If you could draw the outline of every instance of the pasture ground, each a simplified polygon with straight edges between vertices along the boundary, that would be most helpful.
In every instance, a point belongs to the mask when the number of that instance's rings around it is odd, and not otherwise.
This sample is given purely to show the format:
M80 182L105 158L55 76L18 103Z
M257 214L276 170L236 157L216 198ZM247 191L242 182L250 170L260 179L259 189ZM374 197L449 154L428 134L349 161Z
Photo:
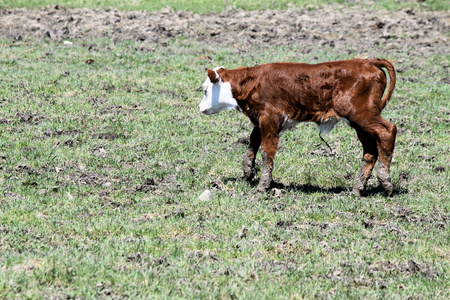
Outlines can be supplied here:
M0 298L226 298L261 299L287 298L448 299L450 295L450 213L449 165L450 145L449 13L445 11L411 10L391 11L334 5L318 8L252 12L235 9L203 15L166 9L157 12L79 9L52 6L36 10L0 9L0 254ZM397 88L383 115L399 127L392 177L396 188L393 197L385 198L373 177L365 197L359 198L349 194L360 164L361 147L353 130L341 123L326 139L335 152L333 156L319 138L315 125L306 123L283 135L275 161L274 178L280 184L268 194L255 194L255 186L242 180L241 160L246 149L245 140L251 130L250 122L236 111L212 116L201 116L196 109L203 93L196 90L205 79L205 69L222 65L230 68L276 61L318 62L368 56L392 59L397 70ZM212 199L204 201L197 198L206 189L212 190Z

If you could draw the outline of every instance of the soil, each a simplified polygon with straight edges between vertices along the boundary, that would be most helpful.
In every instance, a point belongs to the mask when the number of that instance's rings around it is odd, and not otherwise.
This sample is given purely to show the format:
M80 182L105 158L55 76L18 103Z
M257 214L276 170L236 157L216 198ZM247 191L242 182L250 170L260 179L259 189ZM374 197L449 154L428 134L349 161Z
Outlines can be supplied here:
M409 9L397 11L387 11L368 9L364 7L346 8L335 4L313 9L291 8L284 11L265 10L261 11L245 11L237 9L229 9L220 13L197 14L184 11L172 11L169 7L158 12L136 11L120 11L116 9L97 9L79 8L71 9L57 5L45 7L39 10L15 9L0 9L0 38L6 38L18 41L28 38L47 39L59 41L72 40L85 40L95 37L106 37L112 41L133 40L143 42L141 49L148 49L147 44L163 44L175 37L182 37L214 46L225 45L245 50L252 46L263 48L275 45L291 45L300 46L302 52L307 53L323 48L333 48L337 51L355 52L365 56L387 56L391 53L403 52L418 57L430 54L447 53L450 48L448 32L450 32L450 12L426 12Z

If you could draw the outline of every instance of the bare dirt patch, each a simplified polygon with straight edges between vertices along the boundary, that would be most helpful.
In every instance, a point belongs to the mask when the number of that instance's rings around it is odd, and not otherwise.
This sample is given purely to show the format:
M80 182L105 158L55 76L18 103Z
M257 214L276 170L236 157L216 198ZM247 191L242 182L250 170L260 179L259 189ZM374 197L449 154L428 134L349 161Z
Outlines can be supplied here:
M18 120L22 123L25 123L35 125L41 122L45 119L45 116L41 116L37 114L32 113L28 111L26 112L17 112L16 116Z
M77 135L82 133L82 131L78 129L70 130L56 130L48 129L43 133L42 137L44 138L57 137L63 135Z
M293 8L283 11L247 11L232 9L219 13L196 14L189 12L166 9L157 12L137 11L121 11L114 9L92 9L82 8L70 9L60 6L51 6L38 10L16 9L12 10L4 9L0 10L0 38L21 40L28 37L61 41L66 39L83 40L94 37L107 37L113 41L130 40L163 44L168 40L178 36L214 45L228 45L244 48L250 46L268 47L272 45L300 45L305 53L321 48L334 48L340 51L355 51L368 55L377 54L377 56L399 51L419 56L434 53L447 53L450 47L448 37L450 29L450 20L448 12L425 12L413 10L390 11L374 10L361 7L346 8L338 5L330 5L325 7L309 10L298 8Z

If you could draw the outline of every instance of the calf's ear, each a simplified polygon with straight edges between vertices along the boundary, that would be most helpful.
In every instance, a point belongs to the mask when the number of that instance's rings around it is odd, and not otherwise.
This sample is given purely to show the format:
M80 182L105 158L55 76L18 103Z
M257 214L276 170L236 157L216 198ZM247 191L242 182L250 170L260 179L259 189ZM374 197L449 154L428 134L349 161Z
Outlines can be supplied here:
M218 73L216 71L209 69L207 70L207 74L209 78L212 83L216 83L218 82L220 78Z

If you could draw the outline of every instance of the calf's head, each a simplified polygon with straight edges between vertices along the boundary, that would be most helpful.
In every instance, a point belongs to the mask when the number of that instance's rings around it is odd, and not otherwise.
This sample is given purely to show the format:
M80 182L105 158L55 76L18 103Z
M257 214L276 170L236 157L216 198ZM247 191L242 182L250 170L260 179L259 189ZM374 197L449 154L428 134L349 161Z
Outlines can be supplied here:
M199 111L203 113L208 115L218 113L225 110L235 109L238 105L235 99L232 94L232 90L231 86L229 82L223 82L219 74L222 71L226 69L223 67L218 67L212 70L208 68L207 72L208 76L202 86L204 92L204 96L202 100L199 105Z

